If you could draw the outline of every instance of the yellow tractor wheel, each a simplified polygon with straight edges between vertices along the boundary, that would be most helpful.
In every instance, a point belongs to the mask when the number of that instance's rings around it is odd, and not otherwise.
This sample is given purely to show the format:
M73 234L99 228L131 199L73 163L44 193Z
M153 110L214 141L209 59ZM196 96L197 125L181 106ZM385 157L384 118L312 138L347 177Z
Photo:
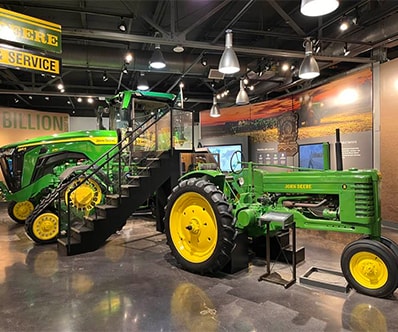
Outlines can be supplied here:
M8 208L8 213L11 219L12 219L16 222L22 224L24 224L26 219L27 219L34 209L34 205L31 201L27 200L27 201L18 202L12 201L9 203Z
M59 232L59 219L57 215L50 211L45 211L28 224L25 225L25 230L27 235L35 242L39 244L44 244L51 243L55 242Z
M342 271L349 284L357 291L364 294L377 297L388 297L394 292L398 285L398 259L392 250L382 242L368 239L362 239L348 244L344 250L341 257L341 265Z
M233 217L231 213L231 206L226 200L222 192L212 183L203 179L192 178L180 182L174 189L168 200L165 217L165 230L169 245L174 256L179 264L184 268L192 272L202 274L215 272L221 269L230 259L232 250L234 243L235 231L233 227Z

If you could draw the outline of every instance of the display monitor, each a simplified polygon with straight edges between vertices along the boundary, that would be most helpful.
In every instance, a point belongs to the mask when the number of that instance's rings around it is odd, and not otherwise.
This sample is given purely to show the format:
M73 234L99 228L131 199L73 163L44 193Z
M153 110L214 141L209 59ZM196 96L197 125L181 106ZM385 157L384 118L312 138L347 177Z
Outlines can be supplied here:
M241 162L242 150L242 146L239 144L232 145L223 145L207 146L208 151L211 153L215 153L219 154L220 168L222 172L231 172L231 157L235 151L239 151L241 153L236 153L233 159L234 167L233 165L234 171L240 170L242 167Z
M323 169L330 169L330 150L329 143L325 142L315 143L299 145L299 167L305 168L325 170Z

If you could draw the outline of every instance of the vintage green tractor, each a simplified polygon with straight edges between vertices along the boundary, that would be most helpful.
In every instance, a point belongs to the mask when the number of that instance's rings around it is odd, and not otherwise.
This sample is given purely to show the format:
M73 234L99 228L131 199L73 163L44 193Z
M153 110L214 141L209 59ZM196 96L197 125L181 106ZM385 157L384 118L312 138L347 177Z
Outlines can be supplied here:
M178 263L186 270L201 274L210 274L220 270L229 262L236 243L237 235L253 239L265 236L268 227L271 238L282 232L284 227L277 215L292 215L295 224L298 228L359 234L361 238L347 245L341 255L341 266L343 274L350 285L359 292L378 297L386 297L392 294L398 286L398 245L381 235L381 222L379 196L379 173L375 170L361 170L353 169L341 171L327 170L299 170L291 168L280 172L266 172L264 165L251 162L242 162L243 169L232 168L232 174L227 174L214 170L199 170L185 174L169 196L165 216L165 230L169 246ZM231 162L231 167L235 167L237 163Z

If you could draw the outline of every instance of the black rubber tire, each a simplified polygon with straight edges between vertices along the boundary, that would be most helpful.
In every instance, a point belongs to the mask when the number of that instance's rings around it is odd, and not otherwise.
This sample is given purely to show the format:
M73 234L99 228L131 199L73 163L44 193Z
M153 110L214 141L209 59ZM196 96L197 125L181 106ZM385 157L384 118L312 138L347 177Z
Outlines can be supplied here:
M397 259L393 251L386 245L378 241L367 239L361 239L348 244L343 251L341 258L341 267L343 274L350 286L360 293L375 297L380 297L382 298L391 296L397 287L398 283L398 264ZM370 288L363 285L355 278L350 268L350 264L351 260L355 254L361 254L359 253L375 255L383 262L387 270L387 278L384 284L377 288Z
M58 217L54 212L49 210L46 210L41 213L35 219L31 220L31 218L28 218L28 220L25 224L25 232L28 237L33 241L38 244L48 244L56 242L58 236L59 230L56 228L53 233L49 238L47 233L47 237L42 237L38 236L35 234L35 230L36 222L46 214L51 214L53 218L57 218L57 223L58 221Z
M192 178L181 181L173 190L171 194L168 198L168 202L165 208L165 216L164 220L165 230L169 247L178 264L183 268L191 272L201 274L213 274L221 270L231 259L231 253L234 247L234 241L236 236L236 232L234 226L234 219L231 212L233 207L228 203L224 194L210 181L200 178ZM198 194L209 203L216 219L215 223L217 226L217 242L210 256L204 262L196 262L190 261L183 257L177 249L172 237L171 229L180 226L177 224L180 220L171 220L170 216L173 210L174 204L181 195L189 193L194 193Z
M14 210L15 206L20 202L12 201L8 204L8 214L11 219L17 223L23 225L25 223L26 219L21 219L16 216L14 212Z

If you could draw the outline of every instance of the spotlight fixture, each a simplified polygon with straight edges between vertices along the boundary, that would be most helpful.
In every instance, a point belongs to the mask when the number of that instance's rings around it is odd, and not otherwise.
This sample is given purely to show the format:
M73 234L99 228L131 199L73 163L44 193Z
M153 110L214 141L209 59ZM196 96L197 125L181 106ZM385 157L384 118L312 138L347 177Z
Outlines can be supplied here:
M161 69L166 67L166 64L162 53L160 49L160 45L156 43L154 52L152 55L151 59L149 60L149 64L151 68L157 69Z
M283 63L281 67L281 70L284 72L288 71L290 67L291 66L287 63Z
M305 49L305 56L303 61L301 64L299 71L299 77L303 79L312 79L320 75L319 68L317 63L312 53L312 47L313 49L312 41L308 38L304 41L303 45Z
M232 32L231 28L226 30L225 43L225 48L219 63L219 69L218 67L219 72L226 74L232 74L236 73L240 71L240 67L238 59L235 52L232 47Z
M245 90L244 81L242 78L240 81L240 89L238 94L236 98L236 105L245 105L249 104L249 98L247 93Z
M126 65L125 63L122 70L123 74L128 74L128 70Z
M82 102L82 98L80 97L78 97L77 100L77 102L81 103Z
M108 77L106 71L104 71L103 74L102 78L104 82L108 81Z
M124 21L122 17L121 20L118 26L118 28L121 32L125 32L127 31L127 27L125 22Z
M129 52L127 52L125 56L125 62L126 64L130 64L130 63L133 59L133 55Z
M88 97L87 101L90 105L91 104L94 102L94 99L91 97Z
M137 85L137 89L140 90L144 91L149 89L149 86L147 80L146 81L144 73L140 73L140 77L138 79Z
M203 65L204 67L207 66L208 62L206 57L204 55L201 60L202 67Z
M64 85L61 83L60 82L57 86L58 90L63 90L64 89Z
M313 17L325 15L330 13L337 9L339 5L339 1L337 0L302 0L301 2L301 6L300 10L303 15Z
M348 45L349 44L345 43L343 51L344 52L344 56L348 56L350 53L350 49L349 51Z
M184 52L184 47L181 45L176 45L173 49L174 52L176 53L180 53Z
M340 21L340 25L339 28L341 31L345 31L349 28L351 23L349 19L345 17L346 18L344 18Z
M220 115L220 109L217 103L217 100L215 94L213 97L213 104L210 110L210 117L220 117L221 113Z

